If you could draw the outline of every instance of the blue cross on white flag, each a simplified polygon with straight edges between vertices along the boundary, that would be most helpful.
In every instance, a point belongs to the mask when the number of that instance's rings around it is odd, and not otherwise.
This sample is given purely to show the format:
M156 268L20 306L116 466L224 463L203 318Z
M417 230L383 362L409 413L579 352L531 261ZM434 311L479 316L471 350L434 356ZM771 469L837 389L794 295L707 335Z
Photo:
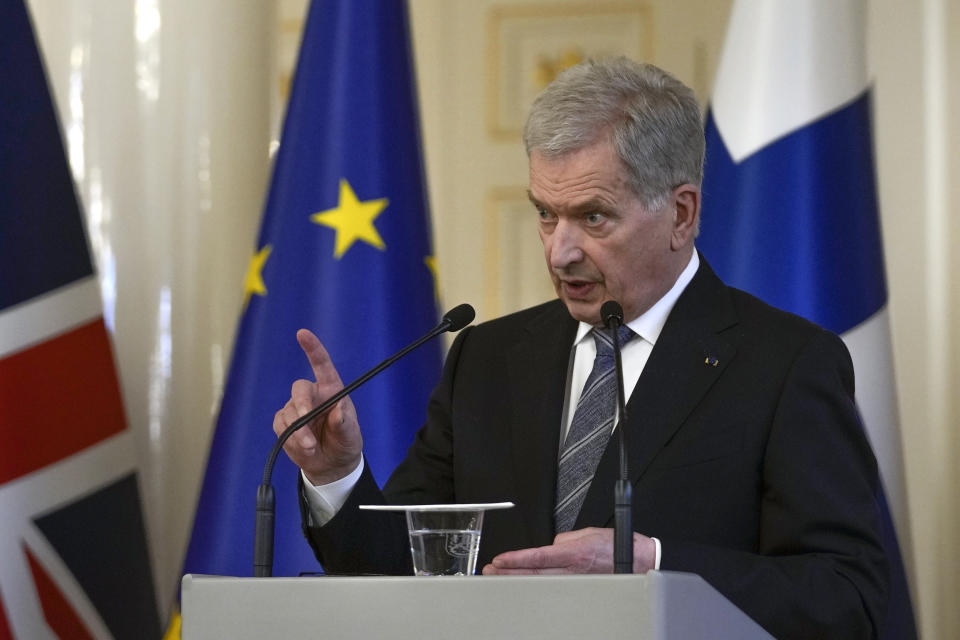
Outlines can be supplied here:
M853 357L857 384L856 398L871 443L878 458L883 489L879 499L885 526L885 542L891 566L890 608L880 638L915 638L916 633L898 538L904 549L909 549L909 533L888 324L887 299L874 174L870 120L870 95L865 52L865 7L861 0L809 0L790 2L739 0L733 7L706 125L707 149L702 235L697 243L723 280L780 308L797 313L841 335Z

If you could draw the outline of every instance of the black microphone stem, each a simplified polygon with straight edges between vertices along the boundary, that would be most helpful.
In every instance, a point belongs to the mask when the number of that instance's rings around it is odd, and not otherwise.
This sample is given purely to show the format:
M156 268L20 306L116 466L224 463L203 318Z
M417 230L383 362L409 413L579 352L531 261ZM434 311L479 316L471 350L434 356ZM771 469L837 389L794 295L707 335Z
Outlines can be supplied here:
M619 413L619 422L621 426L625 424L627 420L627 412L625 404L625 391L623 381L623 372L621 352L621 346L619 342L618 326L615 319L612 323L613 327L612 336L616 374L618 378L617 393L617 406ZM620 479L624 480L628 479L628 469L626 451L626 438L625 429L622 428L618 430L619 434L619 443Z
M446 314L440 324L428 333L384 361L310 411L291 423L277 439L272 448L265 464L262 482L258 487L257 496L254 544L254 577L268 577L272 575L275 508L274 490L271 483L273 470L276 460L283 445L292 434L324 412L331 408L344 397L402 357L438 335L451 330L457 331L473 320L473 309L466 305L460 305Z
M615 370L617 381L617 408L619 412L618 439L620 459L620 473L615 485L614 496L614 573L633 573L632 492L628 472L626 427L627 419L621 353L620 349L618 329L622 322L622 308L616 302L606 302L601 311L604 321L610 329L613 347Z

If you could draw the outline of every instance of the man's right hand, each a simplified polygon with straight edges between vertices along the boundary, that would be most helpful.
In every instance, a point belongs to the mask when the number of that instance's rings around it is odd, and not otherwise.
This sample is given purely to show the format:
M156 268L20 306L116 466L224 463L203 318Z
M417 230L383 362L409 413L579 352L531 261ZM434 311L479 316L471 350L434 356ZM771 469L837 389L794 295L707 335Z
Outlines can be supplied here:
M362 453L362 437L354 406L349 397L345 397L332 408L293 434L285 443L284 449L292 461L300 467L311 482L316 485L331 483L344 477L354 470L360 462ZM275 414L273 429L278 436L294 421L314 408L343 388L343 384L326 350L316 336L308 330L302 328L297 334L297 339L313 370L316 381L298 380L292 384L291 397L282 409Z

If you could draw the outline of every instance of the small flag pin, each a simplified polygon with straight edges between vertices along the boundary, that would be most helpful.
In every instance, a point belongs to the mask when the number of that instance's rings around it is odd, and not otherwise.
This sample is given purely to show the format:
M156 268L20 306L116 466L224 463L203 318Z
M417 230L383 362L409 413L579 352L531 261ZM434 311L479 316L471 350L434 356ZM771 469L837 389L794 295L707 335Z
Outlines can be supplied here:
M704 363L714 367L718 366L719 362L720 361L716 358L710 356L706 356Z

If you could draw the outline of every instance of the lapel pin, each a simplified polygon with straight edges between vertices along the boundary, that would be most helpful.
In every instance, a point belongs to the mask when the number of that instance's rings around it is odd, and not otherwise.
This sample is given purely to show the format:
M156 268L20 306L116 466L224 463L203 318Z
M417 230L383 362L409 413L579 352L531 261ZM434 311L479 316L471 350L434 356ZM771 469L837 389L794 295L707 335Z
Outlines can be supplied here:
M706 356L704 363L711 366L715 367L719 365L719 360L716 358L710 356Z

